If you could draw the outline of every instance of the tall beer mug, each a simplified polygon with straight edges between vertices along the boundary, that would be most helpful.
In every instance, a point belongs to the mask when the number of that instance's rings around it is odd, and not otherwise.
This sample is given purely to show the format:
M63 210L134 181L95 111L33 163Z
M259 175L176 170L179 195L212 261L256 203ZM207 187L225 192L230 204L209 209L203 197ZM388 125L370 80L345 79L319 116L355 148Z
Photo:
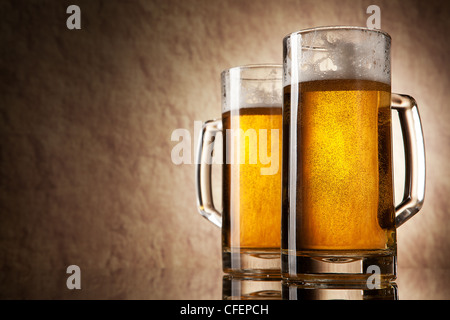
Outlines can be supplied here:
M281 160L282 118L282 65L252 65L232 68L222 73L222 119L205 122L199 140L196 177L197 187L197 201L199 212L206 218L222 229L223 272L253 275L280 275L281 227ZM223 212L219 212L214 206L211 187L211 158L212 144L219 132L223 138L223 161L222 190Z
M352 27L322 27L293 33L284 38L283 116L282 215L282 275L287 279L309 281L365 281L376 272L381 282L396 279L396 258L397 254L396 229L421 209L424 198L425 188L425 156L423 136L418 110L414 99L406 95L391 94L390 36L383 31ZM406 167L405 192L403 200L398 206L394 207L391 129L391 109L397 110L402 128Z

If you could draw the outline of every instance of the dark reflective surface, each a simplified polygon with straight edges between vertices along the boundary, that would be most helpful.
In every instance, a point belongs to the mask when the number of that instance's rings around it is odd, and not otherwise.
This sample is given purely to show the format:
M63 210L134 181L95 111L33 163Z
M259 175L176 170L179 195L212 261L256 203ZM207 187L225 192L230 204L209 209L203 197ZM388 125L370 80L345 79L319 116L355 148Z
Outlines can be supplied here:
M340 284L324 283L294 283L286 281L282 281L282 299L287 300L398 300L398 287L396 283L382 283L370 289L364 284L338 283Z
M357 284L353 283L334 283L320 282L316 283L296 282L292 282L284 280L279 277L242 277L230 275L224 275L222 282L222 299L225 300L398 300L398 285L394 282L378 284L369 288L367 284L361 283Z
M65 273L64 269L55 271L51 270L30 270L25 277L2 277L2 283L1 294L4 299L108 299L181 300L264 299L369 299L381 298L405 300L450 299L450 269L412 268L398 268L398 277L392 286L384 286L378 291L372 291L359 288L347 288L336 286L309 286L294 284L283 284L281 278L246 278L232 277L223 273L220 267L210 268L124 268L112 273L106 270L85 268L81 267L81 290L69 290L65 284L70 275Z
M261 299L265 296L268 299L297 300L329 300L333 299L354 300L446 300L450 299L450 269L412 268L398 268L398 276L395 282L387 283L381 283L379 287L370 289L365 285L339 283L335 284L320 283L314 284L288 282L279 278L266 279L256 278L255 279L247 278L232 277L228 275L224 275L222 281L222 299L239 299L243 300L256 299Z
M226 275L223 277L222 288L222 300L281 300L282 298L281 290L282 286L282 280L280 276L264 277L257 277L253 278L249 277L239 277L230 275Z

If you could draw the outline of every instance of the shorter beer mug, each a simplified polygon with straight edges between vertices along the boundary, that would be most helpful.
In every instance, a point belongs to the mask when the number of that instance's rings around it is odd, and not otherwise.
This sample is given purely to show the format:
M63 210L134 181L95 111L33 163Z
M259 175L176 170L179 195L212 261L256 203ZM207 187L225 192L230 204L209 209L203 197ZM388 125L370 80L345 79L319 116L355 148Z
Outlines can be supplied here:
M391 93L391 70L390 59L391 37L382 31L353 27L323 27L293 33L284 39L284 64L282 232L282 273L285 278L306 281L364 281L374 273L378 274L381 282L395 279L397 250L396 229L422 208L425 190L425 151L420 118L414 98ZM401 204L394 208L391 127L391 108L398 112L402 129L406 163L405 194Z
M196 174L198 211L206 218L222 229L223 265L223 272L256 275L280 275L281 225L281 187L282 91L282 65L252 65L232 68L222 73L222 119L204 123L199 140ZM213 143L220 135L223 141L222 184L223 213L214 207L211 186L211 166Z

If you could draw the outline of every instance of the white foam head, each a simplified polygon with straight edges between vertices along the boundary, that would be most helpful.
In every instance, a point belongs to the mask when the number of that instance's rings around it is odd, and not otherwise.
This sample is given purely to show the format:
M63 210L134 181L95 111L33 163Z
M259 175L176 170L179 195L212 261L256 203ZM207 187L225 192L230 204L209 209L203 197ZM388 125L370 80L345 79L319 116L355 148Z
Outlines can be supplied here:
M282 74L283 72L282 65L270 64L262 64L260 65L251 65L240 67L231 68L222 72L222 113L232 110L244 108L267 107L282 107Z
M382 31L353 27L324 27L305 30L288 35L284 40L284 63L283 86L287 86L295 82L334 79L351 79L370 80L390 84L391 80L390 59L390 36Z

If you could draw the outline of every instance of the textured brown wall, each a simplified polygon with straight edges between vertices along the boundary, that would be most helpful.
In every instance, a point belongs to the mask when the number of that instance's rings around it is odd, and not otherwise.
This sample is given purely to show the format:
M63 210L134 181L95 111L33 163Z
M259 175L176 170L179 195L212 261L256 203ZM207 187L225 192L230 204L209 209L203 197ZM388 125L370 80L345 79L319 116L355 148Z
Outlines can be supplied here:
M193 132L194 121L220 117L220 71L233 66L265 62L282 62L281 40L286 34L303 28L325 25L348 25L365 26L367 17L365 10L371 3L381 6L382 28L393 37L393 91L412 94L418 101L425 133L428 171L426 200L422 212L400 228L398 234L399 266L406 276L417 270L420 275L399 282L399 292L402 297L402 285L419 290L407 297L417 297L420 291L431 292L431 297L449 297L448 285L436 282L443 278L450 284L450 225L449 221L450 193L450 115L446 94L450 85L448 32L450 28L449 1L427 1L317 0L173 1L1 1L0 33L0 298L176 298L221 298L221 250L220 231L196 213L193 165L173 165L170 155L175 143L170 140L173 129L185 128ZM79 265L82 272L82 291L70 291L65 287L67 265ZM82 30L68 30L66 9L72 3L81 7ZM419 271L426 270L426 279Z

